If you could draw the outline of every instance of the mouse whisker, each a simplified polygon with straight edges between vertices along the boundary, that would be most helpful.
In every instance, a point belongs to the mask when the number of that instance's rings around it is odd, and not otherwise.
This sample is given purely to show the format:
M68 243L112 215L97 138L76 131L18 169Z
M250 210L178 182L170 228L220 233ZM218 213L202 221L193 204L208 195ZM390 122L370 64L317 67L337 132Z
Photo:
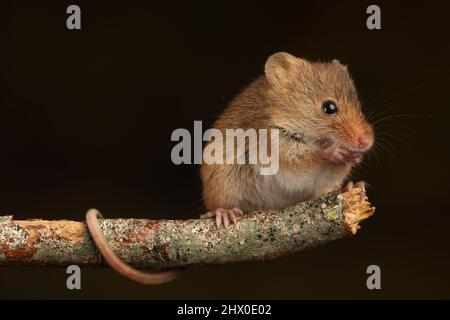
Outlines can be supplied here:
M383 123L376 126L375 128L378 129L383 128L387 128L400 129L405 130L414 135L418 134L417 133L417 131L415 131L411 128L407 126L398 124L391 123L387 122L388 123ZM401 131L397 132L400 133L400 132Z
M425 83L422 83L415 86L407 88L404 90L394 94L389 97L386 98L376 105L372 111L370 112L368 116L367 115L368 120L371 120L371 117L375 115L376 111L380 110L381 107L385 105L389 102L391 102L395 99L402 97L406 94L413 92L425 86Z
M381 122L392 119L399 118L431 118L431 115L410 114L409 114L393 114L395 115L390 115L377 120L373 123L371 124L374 126Z
M409 146L412 146L412 143L403 138L398 137L392 134L383 132L375 132L375 136L380 136L378 135L385 136L386 136L394 139Z
M375 143L369 151L367 156L369 161L370 160L373 158L375 158L375 168L380 168L382 167L381 162L382 164L381 159L382 157L381 152L378 145L376 144Z
M392 159L396 161L397 160L397 156L395 154L396 150L397 151L393 145L387 140L382 138L378 138L378 142L377 144L381 150L386 152L388 155L392 157ZM392 151L391 149L392 147Z

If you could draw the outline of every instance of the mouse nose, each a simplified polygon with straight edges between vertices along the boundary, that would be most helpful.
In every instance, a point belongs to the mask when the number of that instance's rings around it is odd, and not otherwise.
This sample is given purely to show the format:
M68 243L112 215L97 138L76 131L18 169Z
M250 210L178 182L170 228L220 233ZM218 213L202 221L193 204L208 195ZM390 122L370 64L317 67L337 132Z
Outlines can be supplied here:
M372 142L371 139L364 137L358 137L356 143L357 147L361 149L369 149L367 148L371 147Z

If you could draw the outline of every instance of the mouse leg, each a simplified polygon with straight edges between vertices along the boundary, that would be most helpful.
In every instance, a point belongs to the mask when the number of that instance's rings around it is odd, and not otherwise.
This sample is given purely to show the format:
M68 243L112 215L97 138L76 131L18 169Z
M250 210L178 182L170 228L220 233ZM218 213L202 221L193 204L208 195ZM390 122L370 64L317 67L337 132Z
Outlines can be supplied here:
M353 183L353 181L349 181L346 186L342 189L342 192L347 192L351 190L356 187L361 188L360 197L362 202L363 201L364 201L366 197L366 188L368 184L364 181L360 181L356 183Z
M216 224L218 229L223 223L227 229L231 222L232 223L236 224L238 218L242 216L243 214L242 210L238 208L226 209L220 208L216 209L208 212L202 215L200 215L200 219L211 219L216 218Z

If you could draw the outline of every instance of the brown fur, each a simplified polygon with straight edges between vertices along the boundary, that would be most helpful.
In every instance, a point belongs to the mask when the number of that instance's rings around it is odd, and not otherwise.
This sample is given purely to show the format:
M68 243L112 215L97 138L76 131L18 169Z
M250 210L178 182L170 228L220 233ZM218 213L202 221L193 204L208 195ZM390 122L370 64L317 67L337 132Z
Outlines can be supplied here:
M357 93L347 67L334 60L329 63L312 63L285 53L276 53L267 60L265 67L265 75L258 78L239 94L224 111L213 126L224 133L225 129L271 128L276 127L283 128L280 138L280 170L275 176L263 176L259 174L258 165L218 164L202 164L201 169L204 202L207 210L238 207L245 212L286 206L315 197L339 187L350 171L352 164L330 161L319 141L331 141L334 145L356 151L366 151L373 143L373 129L363 115ZM322 102L332 100L337 103L339 110L338 114L330 116L322 111ZM297 134L304 143L296 141L283 134ZM367 142L367 147L361 150L357 140Z

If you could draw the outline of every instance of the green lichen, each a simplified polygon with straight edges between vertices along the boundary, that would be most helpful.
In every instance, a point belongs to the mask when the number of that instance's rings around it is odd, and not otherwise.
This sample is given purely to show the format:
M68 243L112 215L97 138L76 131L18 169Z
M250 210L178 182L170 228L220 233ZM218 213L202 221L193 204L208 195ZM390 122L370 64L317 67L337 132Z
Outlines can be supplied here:
M232 225L228 228L222 227L218 231L214 219L170 220L155 221L140 219L100 219L100 226L113 250L126 262L139 267L160 269L184 266L204 265L272 259L309 248L347 236L348 232L343 223L343 208L338 193L330 193L316 200L307 201L286 209L252 213L240 219L236 225ZM44 228L33 245L34 254L29 263L43 263L59 265L70 264L93 264L101 262L100 255L88 233L75 242L57 236ZM8 263L2 248L11 236L13 240L7 247L21 248L27 246L28 232L12 224L12 218L0 217L0 263Z
M325 219L333 221L337 221L341 216L342 211L342 207L339 205L337 205L331 208L327 208L323 209Z

